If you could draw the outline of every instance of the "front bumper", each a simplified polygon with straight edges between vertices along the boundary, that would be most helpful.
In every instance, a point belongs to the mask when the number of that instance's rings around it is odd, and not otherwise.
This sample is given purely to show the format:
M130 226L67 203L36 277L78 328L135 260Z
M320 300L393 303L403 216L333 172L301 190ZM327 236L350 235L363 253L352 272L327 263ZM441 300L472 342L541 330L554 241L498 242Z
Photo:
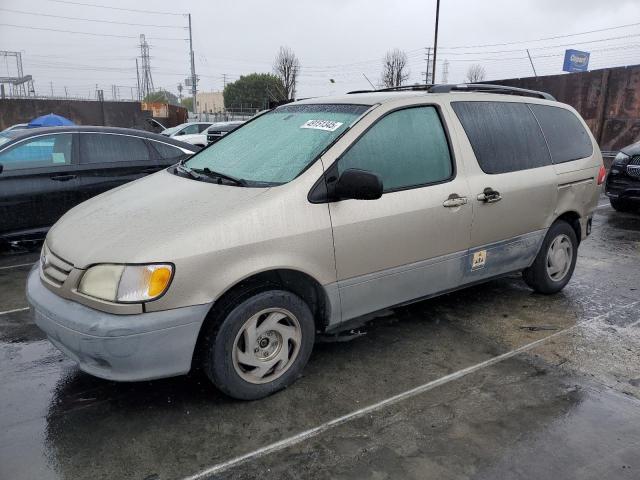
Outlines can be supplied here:
M119 381L139 381L185 374L190 370L193 353L201 326L211 306L204 304L157 312L128 315L115 315L96 310L58 296L43 285L36 267L29 274L27 285L27 298L34 313L36 323L47 335L52 344L79 364L80 369L97 377Z
M605 194L611 198L625 200L640 201L640 179L632 178L623 173L615 171L612 170L609 174L605 186Z

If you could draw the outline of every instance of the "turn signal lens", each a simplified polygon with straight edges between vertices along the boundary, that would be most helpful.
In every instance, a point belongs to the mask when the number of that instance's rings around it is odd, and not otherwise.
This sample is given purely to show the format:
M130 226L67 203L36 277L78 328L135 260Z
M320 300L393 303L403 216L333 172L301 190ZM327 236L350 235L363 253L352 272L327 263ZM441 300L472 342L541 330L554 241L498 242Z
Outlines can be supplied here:
M170 281L172 272L170 268L165 266L155 269L152 273L149 281L148 294L151 297L156 297L162 294L166 289Z
M603 184L607 173L605 168L603 164L600 168L597 179L597 185L601 185Z

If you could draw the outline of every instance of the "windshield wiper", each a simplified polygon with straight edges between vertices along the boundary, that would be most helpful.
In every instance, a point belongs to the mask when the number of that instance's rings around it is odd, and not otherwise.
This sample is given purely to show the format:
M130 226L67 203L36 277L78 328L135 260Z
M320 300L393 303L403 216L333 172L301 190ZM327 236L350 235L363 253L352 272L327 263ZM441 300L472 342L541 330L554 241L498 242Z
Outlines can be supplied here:
M246 186L247 182L243 179L239 178L226 174L218 172L212 170L207 167L202 168L204 169L193 169L193 171L199 174L203 174L210 178L216 178L229 181L239 186Z
M181 163L177 164L176 166L176 170L187 175L191 178L194 179L201 179L201 176L199 175L194 171L183 165L182 161Z

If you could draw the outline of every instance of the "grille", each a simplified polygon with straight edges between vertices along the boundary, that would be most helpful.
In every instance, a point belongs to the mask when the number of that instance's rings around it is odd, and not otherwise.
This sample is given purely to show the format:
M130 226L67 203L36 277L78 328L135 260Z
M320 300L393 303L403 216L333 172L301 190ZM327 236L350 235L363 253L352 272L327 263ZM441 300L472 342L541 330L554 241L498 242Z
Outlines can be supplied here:
M627 166L627 174L635 178L640 178L640 155L634 155L629 162Z
M40 262L43 275L46 280L59 287L63 285L67 278L73 268L73 265L67 262L49 250L47 246L45 245L42 252Z

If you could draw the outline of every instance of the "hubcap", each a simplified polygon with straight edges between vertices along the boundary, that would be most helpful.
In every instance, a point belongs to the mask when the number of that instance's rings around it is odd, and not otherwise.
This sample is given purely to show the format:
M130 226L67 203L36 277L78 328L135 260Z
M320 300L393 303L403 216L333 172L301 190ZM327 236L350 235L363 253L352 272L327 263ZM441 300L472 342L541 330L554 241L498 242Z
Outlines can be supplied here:
M245 381L256 384L260 384L270 382L278 378L288 370L298 356L302 334L298 319L290 311L279 308L270 308L261 311L249 318L239 331L235 338L232 356L234 369Z
M548 249L546 261L548 275L552 280L557 282L563 280L569 272L573 258L573 246L568 236L564 234L560 234L554 239Z

